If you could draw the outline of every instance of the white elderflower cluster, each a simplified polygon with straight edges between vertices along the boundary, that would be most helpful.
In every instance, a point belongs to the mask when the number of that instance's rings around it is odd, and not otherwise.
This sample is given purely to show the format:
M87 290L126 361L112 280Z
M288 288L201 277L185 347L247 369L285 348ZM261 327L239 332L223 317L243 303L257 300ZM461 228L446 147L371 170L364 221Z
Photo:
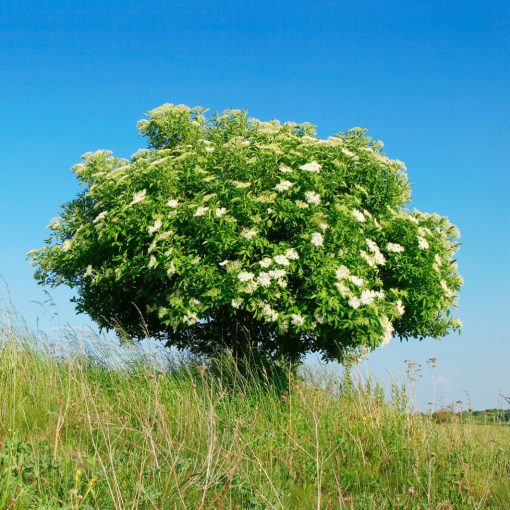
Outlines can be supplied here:
M350 275L350 271L349 270L345 265L341 265L336 271L335 273L338 280L341 280L346 278Z
M291 316L291 320L292 324L298 327L302 326L304 323L304 319L302 315L300 314L292 314Z
M274 322L278 320L278 314L270 305L266 303L266 304L262 305L262 310L264 315L270 322Z
M273 263L272 258L268 257L266 257L259 261L260 266L263 268L267 268Z
M148 268L148 269L152 269L153 268L157 265L157 260L155 256L153 255L151 255L149 259Z
M64 252L68 252L72 247L72 241L68 239L66 239L63 243L62 247L62 251Z
M256 280L258 285L262 287L267 287L271 285L271 277L269 273L267 272L260 272Z
M318 232L314 232L311 236L311 242L313 246L319 247L323 246L324 240L323 236L322 234Z
M250 240L254 238L257 234L257 230L252 228L243 228L241 232L241 236L248 240Z
M395 243L388 243L386 247L388 251L396 253L401 253L405 251L404 247L399 244Z
M361 300L357 297L355 296L353 296L349 298L348 303L351 308L356 309L360 307L361 305Z
M401 300L399 298L395 304L396 312L398 316L403 316L405 312L405 308Z
M283 173L293 173L293 169L285 165L283 165L279 167L279 171Z
M362 223L366 221L366 219L363 213L357 209L353 209L351 212L352 216L358 221Z
M366 242L369 249L372 253L373 260L376 265L383 265L387 262L385 258L381 252L378 246L373 240L367 239L366 238Z
M342 147L341 150L342 153L348 157L353 158L357 157L355 156L357 155L348 149L344 147Z
M321 198L319 194L313 191L307 191L305 194L306 203L307 202L312 205L319 205L321 202Z
M376 299L384 299L385 294L383 290L376 291L366 289L362 291L360 298L360 303L363 305L369 305Z
M295 203L297 207L301 209L305 209L309 207L309 204L307 202L300 200L296 200Z
M319 173L322 167L321 166L317 161L312 161L312 162L301 165L299 168L304 171L315 173Z
M90 265L88 265L84 274L84 277L89 277L93 275L93 267Z
M219 218L226 214L227 210L227 209L223 207L220 207L215 210L215 215L218 219Z
M445 280L441 280L440 283L441 286L444 291L446 296L449 297L451 297L454 293L454 291L448 287L447 283Z
M417 239L419 248L423 249L427 249L429 248L429 244L427 240L424 238L420 236L418 236Z
M281 192L288 191L293 185L293 183L289 181L283 180L275 186L275 190L279 192Z
M231 304L232 307L236 309L239 309L244 300L240 297L232 299Z
M134 193L133 198L130 204L130 205L134 205L139 203L146 199L147 193L147 192L145 189L138 192Z
M329 228L329 224L325 222L322 222L318 224L319 228L323 231L325 231Z
M388 344L392 337L394 331L394 327L390 320L385 316L384 316L380 319L380 323L383 328L383 334L380 345L382 347Z
M148 231L151 235L158 231L161 228L162 224L161 220L159 219L158 218L152 226L149 226Z
M442 260L439 254L435 254L434 259L434 264L433 262L432 267L436 272L440 272L442 263Z
M362 287L364 283L364 282L363 278L355 276L356 275L350 275L348 278L348 280L358 287Z
M178 200L176 199L171 199L167 201L167 206L171 208L177 208L178 204Z
M290 263L288 258L284 255L276 255L274 258L274 262L280 265L284 266L288 266Z
M196 312L187 311L183 318L183 322L187 325L189 326L194 325L197 321L198 323L198 317Z
M205 206L199 206L196 210L194 214L195 217L200 217L206 214L206 213L209 209L209 207Z
M286 250L285 255L289 260L297 260L299 259L299 255L297 251L293 248L291 248Z
M93 221L94 224L96 224L102 220L106 217L108 213L107 211L102 211L104 212L99 213Z
M252 272L243 271L238 274L238 280L241 282L245 282L253 280L255 276Z
M59 219L57 218L53 218L47 226L47 228L52 230L56 231L61 229L61 224Z
M273 269L275 270L271 270L267 273L269 274L271 278L278 279L280 279L286 276L285 270L281 269Z

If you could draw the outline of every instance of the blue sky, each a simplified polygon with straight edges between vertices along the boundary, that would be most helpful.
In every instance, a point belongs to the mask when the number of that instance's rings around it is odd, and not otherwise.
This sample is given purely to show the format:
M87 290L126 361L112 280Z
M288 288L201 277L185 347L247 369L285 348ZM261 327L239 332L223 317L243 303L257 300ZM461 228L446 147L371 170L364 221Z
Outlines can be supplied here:
M426 211L443 213L461 228L463 245L459 253L459 268L466 282L461 295L459 314L465 325L463 332L439 342L431 340L401 344L397 341L371 355L369 365L378 377L402 373L404 358L424 363L431 356L438 357L438 396L446 402L470 397L475 408L498 406L498 392L510 394L508 371L510 359L510 214L509 210L510 116L510 4L505 1L386 1L330 2L206 1L167 2L153 1L3 1L0 11L0 135L2 154L0 161L0 273L10 284L14 302L32 320L51 328L50 315L33 302L45 299L24 257L27 251L42 244L48 221L58 213L58 205L72 198L78 189L69 168L88 150L110 149L120 156L128 156L145 145L134 124L148 110L164 102L208 106L212 111L245 106L256 118L314 122L323 137L354 126L365 126L373 137L384 140L388 156L405 161L413 188L413 206ZM75 317L67 289L52 291L62 319L74 325L88 324L86 317ZM430 400L431 386L428 376L417 384L421 404Z

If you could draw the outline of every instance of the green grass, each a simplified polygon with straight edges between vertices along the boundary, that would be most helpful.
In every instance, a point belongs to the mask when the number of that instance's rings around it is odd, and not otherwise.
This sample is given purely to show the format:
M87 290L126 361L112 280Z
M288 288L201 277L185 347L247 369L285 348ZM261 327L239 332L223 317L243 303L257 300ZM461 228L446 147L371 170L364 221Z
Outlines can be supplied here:
M485 425L455 416L445 424L406 411L405 395L395 387L391 404L385 401L379 387L355 382L347 376L338 381L331 378L316 382L317 374L290 378L289 390L281 391L253 378L242 378L225 359L222 372L206 369L190 362L163 373L144 360L117 369L83 355L51 356L46 349L35 348L34 335L4 319L0 326L0 509L237 509L510 509L510 428L502 423Z

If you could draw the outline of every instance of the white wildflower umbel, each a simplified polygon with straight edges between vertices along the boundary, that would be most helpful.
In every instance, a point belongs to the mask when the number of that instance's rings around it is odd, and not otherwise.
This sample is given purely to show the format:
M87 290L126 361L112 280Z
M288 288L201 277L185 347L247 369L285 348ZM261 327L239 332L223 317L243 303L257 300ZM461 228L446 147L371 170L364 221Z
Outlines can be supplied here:
M144 189L140 191L135 193L134 192L133 198L130 204L131 205L137 204L141 202L145 199L147 195L147 191Z
M279 169L280 172L285 173L291 173L293 172L292 168L289 167L285 165L281 165Z
M209 208L206 206L199 206L196 210L194 214L195 217L199 217L205 215Z
M278 313L268 304L264 304L262 308L265 318L271 322L274 322L278 320Z
M380 319L380 323L383 328L383 335L380 344L381 348L382 347L388 344L392 337L394 329L393 325L390 321L386 316L384 316Z
M171 199L167 201L167 206L171 208L176 208L178 205L178 200L176 199Z
M240 297L232 299L231 304L232 307L236 309L239 309L244 300Z
M262 287L269 287L271 284L271 278L268 272L260 272L258 276L256 282Z
M273 269L275 270L271 270L267 273L269 274L271 278L279 279L285 277L286 273L285 274L285 270L281 269Z
M288 258L284 255L278 255L274 257L274 262L277 264L284 266L288 266L290 263Z
M272 258L268 257L266 257L259 261L260 266L263 268L265 268L269 267L272 263Z
M307 191L305 194L305 198L308 203L312 205L317 205L321 203L321 198L319 194L313 191Z
M107 211L102 211L104 212L99 213L93 221L94 224L98 223L106 217L108 213Z
M403 316L405 312L405 308L401 300L400 299L396 301L395 306L396 312L398 316Z
M356 309L360 307L361 306L361 302L359 298L354 296L352 296L348 301L348 303L351 308Z
M243 271L238 274L238 278L240 282L246 282L254 279L254 274L250 272L244 271Z
M363 278L355 276L356 275L350 275L348 278L353 284L359 287L363 286L364 282Z
M295 203L297 207L301 209L305 209L309 207L309 204L307 202L300 200L296 200Z
M323 236L322 234L318 232L314 232L311 236L311 242L313 246L319 247L323 246L324 240Z
M189 326L194 325L197 321L198 323L198 317L196 312L187 311L183 318L184 325L185 324Z
M340 280L346 278L350 275L350 271L349 270L345 265L341 265L336 271L335 273L338 280L339 279Z
M68 239L66 239L63 243L62 247L62 251L65 252L69 251L71 249L72 245L72 241Z
M404 247L399 244L395 243L388 243L386 247L389 252L400 253L404 252Z
M424 238L420 236L418 236L418 244L419 248L423 249L427 249L429 248L429 244L428 241Z
M275 190L279 192L281 192L288 191L293 185L293 183L289 181L283 180L275 186Z
M298 253L295 249L291 248L286 250L285 255L289 260L297 260L299 259L299 255Z
M149 234L153 234L161 228L162 224L161 220L159 219L158 218L152 226L149 226L148 230Z
M221 217L226 214L227 210L227 209L223 207L218 207L215 212L215 216L218 218Z
M291 319L292 324L297 327L299 327L303 325L304 323L304 319L302 315L300 314L292 314Z
M250 240L254 238L257 234L257 230L252 228L246 228L241 230L241 236L248 240Z
M321 166L317 161L314 161L307 163L300 166L299 168L304 171L315 173L319 173L322 167Z
M358 221L362 223L366 221L366 219L363 213L357 209L353 209L351 212L352 216Z

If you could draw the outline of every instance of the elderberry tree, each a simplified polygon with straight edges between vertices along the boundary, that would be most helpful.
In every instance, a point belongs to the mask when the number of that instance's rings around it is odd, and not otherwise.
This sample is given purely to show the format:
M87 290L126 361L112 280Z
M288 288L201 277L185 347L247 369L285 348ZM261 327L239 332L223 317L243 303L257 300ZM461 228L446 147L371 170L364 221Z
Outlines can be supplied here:
M126 159L115 157L109 151L87 152L73 169L83 189L50 224L51 233L44 247L30 253L39 283L53 286L64 284L74 289L77 311L87 313L99 326L133 338L155 337L170 345L207 355L228 348L238 355L252 348L270 359L283 357L297 362L306 352L318 352L323 358L340 360L386 344L394 335L403 338L442 337L462 324L451 315L461 283L454 258L459 232L445 217L406 209L411 193L403 162L388 159L381 151L382 143L367 137L365 129L355 128L324 139L315 137L315 127L308 123L263 122L247 116L246 111L230 110L207 119L203 108L166 104L151 111L137 126L148 139L148 146Z

